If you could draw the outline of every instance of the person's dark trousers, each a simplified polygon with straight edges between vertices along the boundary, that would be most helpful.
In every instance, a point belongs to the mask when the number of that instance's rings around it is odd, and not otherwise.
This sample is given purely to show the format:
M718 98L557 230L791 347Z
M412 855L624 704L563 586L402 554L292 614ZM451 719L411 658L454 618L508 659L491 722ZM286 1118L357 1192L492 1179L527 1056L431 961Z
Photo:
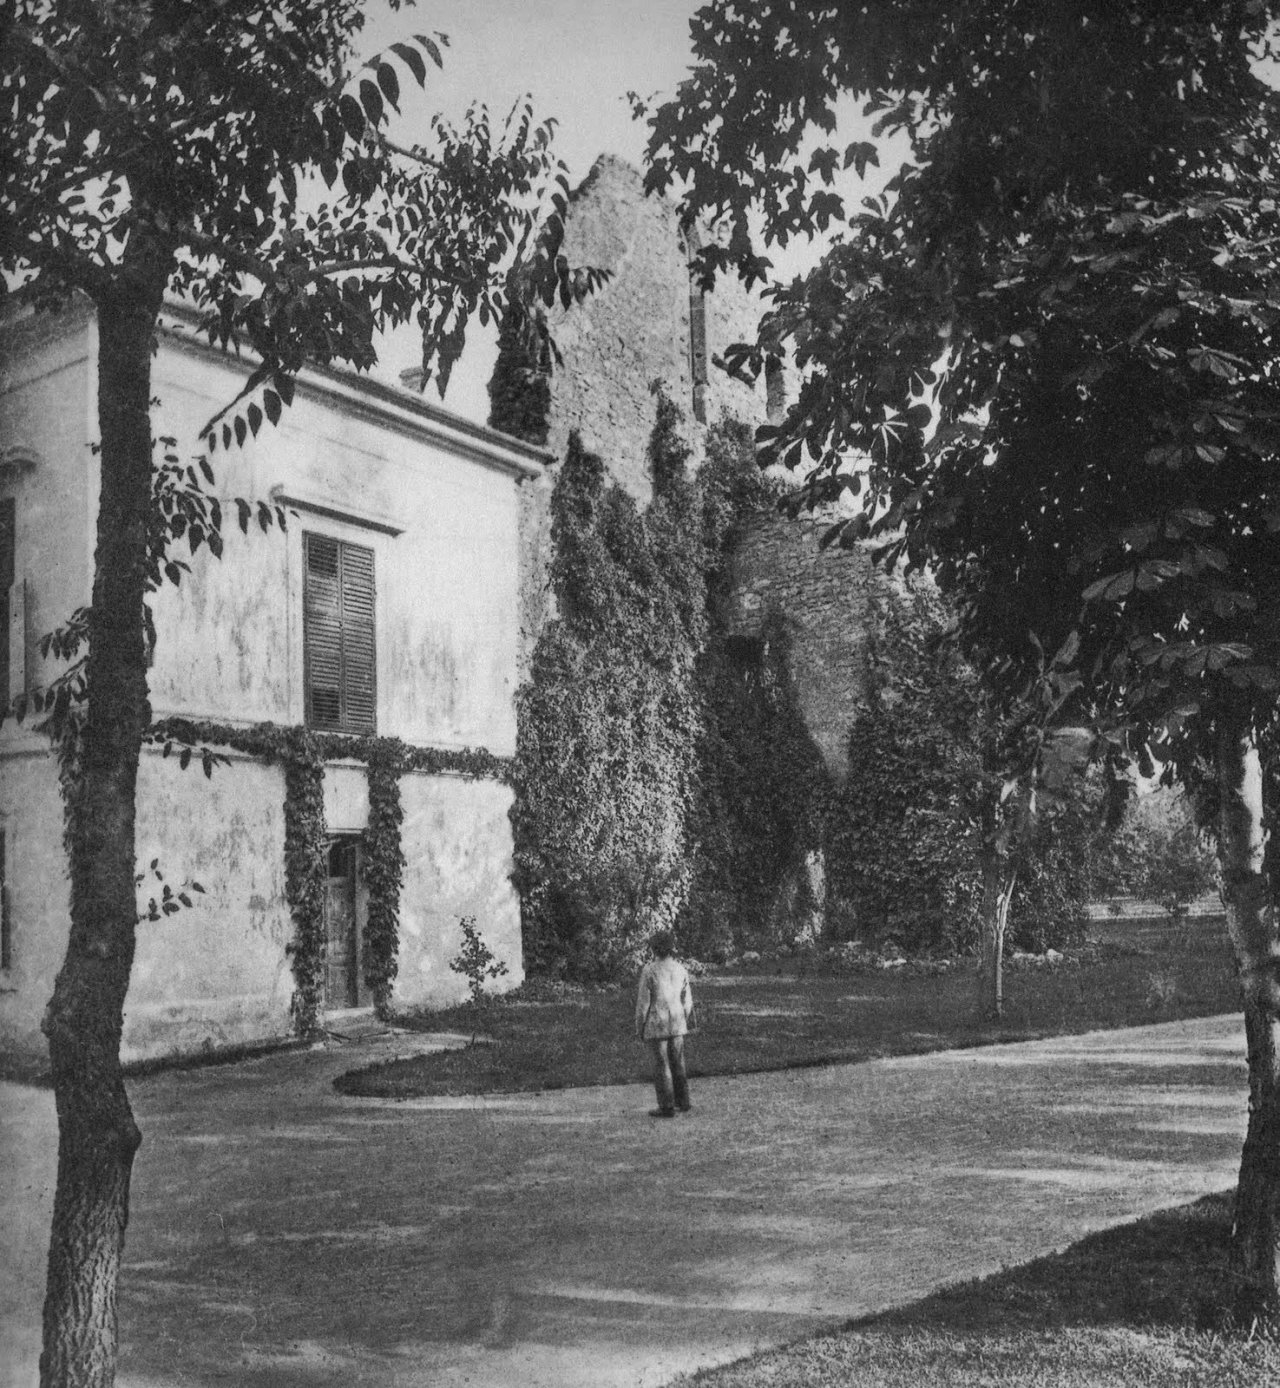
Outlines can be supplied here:
M684 1036L652 1039L649 1044L653 1058L655 1090L659 1109L664 1113L673 1113L677 1109L687 1112L691 1107L684 1056Z

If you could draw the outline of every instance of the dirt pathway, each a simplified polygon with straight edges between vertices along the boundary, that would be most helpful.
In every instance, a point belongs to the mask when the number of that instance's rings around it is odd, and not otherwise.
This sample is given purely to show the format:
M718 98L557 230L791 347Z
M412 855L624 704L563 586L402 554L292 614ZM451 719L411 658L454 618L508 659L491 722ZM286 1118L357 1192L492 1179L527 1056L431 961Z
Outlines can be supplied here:
M122 1300L121 1388L370 1384L398 1388L637 1388L789 1338L1066 1245L1085 1232L1231 1185L1243 1132L1246 1093L1240 1020L1221 1018L978 1050L697 1083L693 1116L665 1124L645 1117L651 1095L639 1086L474 1100L394 1103L340 1099L327 1082L348 1060L300 1055L137 1080L132 1089L146 1138L138 1160ZM21 1384L32 1383L53 1123L47 1094L4 1089L5 1125L3 1227L23 1231L20 1277L0 1298L7 1365Z

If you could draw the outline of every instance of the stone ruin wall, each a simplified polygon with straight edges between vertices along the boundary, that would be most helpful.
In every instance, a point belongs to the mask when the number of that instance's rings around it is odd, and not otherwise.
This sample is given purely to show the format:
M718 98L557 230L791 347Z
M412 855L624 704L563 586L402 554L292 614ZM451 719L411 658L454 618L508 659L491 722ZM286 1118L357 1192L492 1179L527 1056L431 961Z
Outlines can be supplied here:
M641 175L620 159L603 157L571 199L564 250L571 262L611 269L614 277L594 297L557 318L552 330L564 360L552 375L548 449L561 458L574 428L642 507L652 495L645 452L656 411L649 383L660 378L683 411L693 467L699 463L706 426L694 419L690 350L690 299L686 249L674 206L662 199L643 195ZM779 614L789 630L798 698L811 734L832 772L842 778L847 769L847 736L865 690L870 594L884 579L874 572L863 550L819 549L824 521L767 513L750 527L735 556L728 617L735 635L758 636L771 612ZM551 607L548 583L550 477L526 485L522 525L522 676ZM737 282L723 279L704 300L708 364L732 342L752 338L761 304ZM708 425L727 415L761 423L767 414L765 383L752 389L709 364L705 402Z
M611 270L611 281L583 303L552 316L551 330L564 362L552 372L547 446L556 460L564 457L570 434L577 429L586 448L602 457L608 472L643 508L652 495L646 452L656 413L651 384L659 379L685 415L685 438L693 450L692 467L700 464L706 427L694 418L694 387L690 351L690 284L685 243L674 206L661 198L644 196L641 173L617 157L603 156L571 197L563 251L572 263ZM753 337L760 304L736 282L725 279L705 301L707 380L704 408L708 424L728 415L759 423L766 415L766 390L762 380L754 390L709 364L733 342ZM521 526L522 606L521 673L526 675L536 637L551 611L546 572L550 546L549 502L555 468L541 482L525 484Z
M841 780L847 772L848 733L866 695L868 638L874 623L874 595L885 582L862 549L820 548L820 538L830 521L815 516L793 520L776 512L756 517L734 551L728 595L722 612L731 635L757 638L772 615L781 619L790 640L790 661L800 710L809 732L831 773Z

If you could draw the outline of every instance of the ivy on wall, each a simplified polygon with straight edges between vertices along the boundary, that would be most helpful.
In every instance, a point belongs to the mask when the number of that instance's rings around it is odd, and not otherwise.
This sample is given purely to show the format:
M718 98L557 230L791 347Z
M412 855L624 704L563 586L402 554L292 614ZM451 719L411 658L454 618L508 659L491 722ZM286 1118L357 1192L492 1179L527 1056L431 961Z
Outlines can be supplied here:
M833 784L800 710L792 665L792 634L780 610L767 612L757 634L736 635L723 619L732 579L732 555L755 517L775 506L779 490L759 471L751 428L735 420L710 432L699 479L709 623L697 673L703 717L699 767L698 841L694 878L684 931L686 946L700 957L716 959L745 947L788 943L814 902L797 899L808 890L807 860L822 844L824 817Z
M401 839L402 812L399 782L405 773L456 774L478 779L511 780L512 762L482 749L445 749L409 746L395 738L316 733L304 727L266 723L242 727L172 717L155 722L147 739L167 756L176 754L183 768L198 759L208 777L216 765L229 761L221 747L285 768L285 891L295 930L288 949L295 986L290 1008L296 1032L307 1037L316 1031L323 993L323 969L326 942L324 912L329 836L324 818L323 779L325 763L336 760L361 761L368 767L369 821L364 836L363 872L368 894L363 956L364 974L380 1016L386 1016L397 971L399 902L405 863Z
M283 760L285 779L285 825L284 848L285 889L294 927L293 938L285 949L290 959L295 985L290 1008L297 1034L308 1037L316 1031L323 995L323 978L326 936L324 914L327 866L327 844L323 798L324 762L313 735L304 729L291 729Z
M381 1017L388 1015L392 986L398 970L398 934L399 902L405 864L401 835L403 816L399 782L405 763L405 746L397 739L381 739L370 750L368 765L369 820L364 839L363 871L369 894L364 934L364 975L373 994L376 1013Z
M685 897L689 855L686 828L698 729L693 671L703 607L696 553L698 537L684 476L685 450L654 470L664 481L646 515L617 485L607 485L602 463L572 437L551 500L553 552L550 573L558 614L544 629L534 650L531 679L519 691L514 819L515 881L522 898L526 962L531 971L593 978L610 975L634 957L656 924L673 924ZM672 446L670 430L654 437L664 447ZM660 396L660 414L676 408Z
M642 514L626 491L607 482L604 464L572 438L553 493L551 582L558 616L544 628L533 654L531 678L518 695L519 735L515 775L516 882L523 903L526 963L532 972L591 978L614 974L634 961L650 932L659 925L676 927L686 951L704 954L726 933L736 941L764 919L795 859L816 757L795 706L782 635L751 660L753 675L744 682L717 612L731 549L747 518L771 502L771 489L760 476L748 427L724 424L709 433L706 459L696 480L689 477L679 408L655 385L656 412L648 452L654 499Z
M536 445L545 444L549 433L552 361L550 343L544 338L540 339L526 315L506 314L501 324L498 337L498 355L488 388L490 399L489 427Z
M908 952L955 952L977 939L981 890L982 806L1001 789L984 754L1001 732L973 672L949 644L938 640L947 620L939 597L927 582L904 582L893 602L883 589L873 603L868 660L868 696L849 736L850 779L832 801L826 829L829 928L833 935L895 942ZM1015 893L1009 921L1009 943L1016 948L1040 950L1075 942L1082 936L1089 881L1088 858L1101 821L1092 786L1082 780L1043 800L1034 831L1019 848Z

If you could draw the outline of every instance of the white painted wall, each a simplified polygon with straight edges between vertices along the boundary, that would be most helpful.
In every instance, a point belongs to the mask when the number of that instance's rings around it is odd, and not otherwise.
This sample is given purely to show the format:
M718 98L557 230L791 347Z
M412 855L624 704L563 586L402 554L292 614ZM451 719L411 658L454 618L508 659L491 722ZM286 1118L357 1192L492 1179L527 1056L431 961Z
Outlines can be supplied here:
M514 751L518 624L518 475L538 465L510 444L468 428L460 443L446 426L352 388L318 380L299 390L293 408L244 447L210 455L225 513L223 559L173 548L192 570L153 597L158 642L150 678L153 712L237 724L302 722L302 533L310 529L375 550L378 678L377 731L419 745ZM206 887L193 906L159 922L142 922L126 1011L124 1050L127 1060L268 1040L288 1033L292 981L286 949L293 929L284 893L284 772L237 755L207 780L195 761L186 771L149 749L139 771L138 861L142 871L155 859L174 890L193 878ZM28 578L30 644L89 598L98 472L93 454L96 333L84 315L71 324L31 323L8 332L0 358L0 447L33 452L36 465L0 468L0 493L18 496L17 568ZM518 903L511 885L510 790L495 783L413 775L404 780L406 859L397 1004L443 1004L465 996L465 981L447 967L461 943L459 917L474 914L486 940L510 970L503 987L522 979ZM0 732L0 827L6 834L14 964L0 976L0 1042L42 1054L39 1022L65 949L68 895L55 767L42 738L8 723ZM185 464L199 457L201 425L235 396L244 374L235 364L165 335L155 362L156 432ZM332 832L357 833L368 821L364 768L344 762L325 769L325 818ZM290 513L286 531L240 533L232 498L265 499L275 492L339 514ZM142 903L162 886L148 875L139 890Z

